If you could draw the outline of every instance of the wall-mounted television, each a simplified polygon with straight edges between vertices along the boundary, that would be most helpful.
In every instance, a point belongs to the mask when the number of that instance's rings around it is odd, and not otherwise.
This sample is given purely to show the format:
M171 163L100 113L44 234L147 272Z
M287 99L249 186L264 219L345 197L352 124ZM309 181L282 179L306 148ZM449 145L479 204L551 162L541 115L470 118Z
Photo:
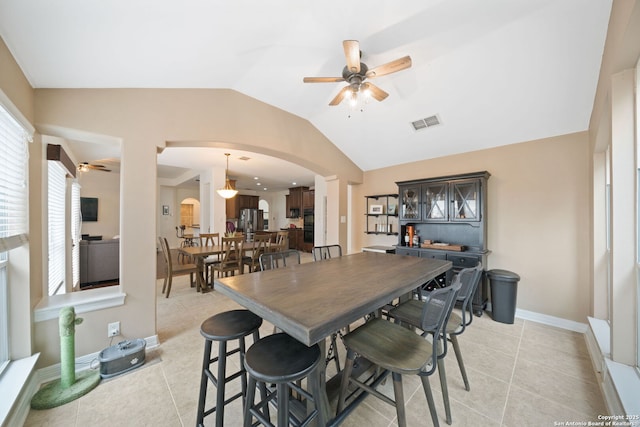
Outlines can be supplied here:
M98 198L84 197L80 197L80 203L81 209L82 221L89 222L94 222L98 221Z

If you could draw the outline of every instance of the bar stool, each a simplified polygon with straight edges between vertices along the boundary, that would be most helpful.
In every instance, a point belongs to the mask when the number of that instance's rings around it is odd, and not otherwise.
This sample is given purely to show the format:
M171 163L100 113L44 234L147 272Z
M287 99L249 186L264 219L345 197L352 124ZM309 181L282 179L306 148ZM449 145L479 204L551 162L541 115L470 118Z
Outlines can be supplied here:
M318 417L318 425L325 426L327 421L323 412L319 407L320 397L320 369L324 368L318 344L309 347L284 333L277 333L261 339L252 345L246 353L245 361L245 367L249 375L249 380L244 415L244 427L252 426L254 417L263 425L274 427L270 421L268 411L269 401L277 399L277 427L289 426L290 418L294 426L307 425L313 418ZM308 416L303 418L307 409L303 407L303 415L297 416L290 409L289 390L295 391L306 399L313 402L315 407ZM254 403L256 382L275 384L275 390L270 393L258 403ZM296 383L306 377L310 393Z
M216 426L224 426L224 406L229 403L241 397L243 398L243 408L247 384L246 371L243 367L246 349L245 342L245 337L253 333L254 342L259 341L259 329L263 320L248 310L233 310L220 313L206 319L201 326L200 333L205 339L205 345L197 417L197 426L203 426L205 417L216 411ZM226 375L226 365L227 357L239 352L240 362L240 370L229 376ZM241 392L225 400L225 384L237 378L241 379ZM209 379L217 389L216 405L209 409L205 409L205 404ZM212 341L218 342L218 356L212 358ZM238 348L227 350L227 343L232 340L238 340ZM212 373L210 365L217 362L217 376ZM266 397L266 386L261 386L261 394Z

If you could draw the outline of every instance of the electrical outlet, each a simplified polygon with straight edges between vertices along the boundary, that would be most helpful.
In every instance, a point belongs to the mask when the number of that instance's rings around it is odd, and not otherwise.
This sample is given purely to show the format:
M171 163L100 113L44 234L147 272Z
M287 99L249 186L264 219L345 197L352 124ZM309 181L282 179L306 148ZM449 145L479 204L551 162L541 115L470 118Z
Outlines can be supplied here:
M119 321L117 322L109 323L108 326L108 337L112 337L120 335L120 323Z

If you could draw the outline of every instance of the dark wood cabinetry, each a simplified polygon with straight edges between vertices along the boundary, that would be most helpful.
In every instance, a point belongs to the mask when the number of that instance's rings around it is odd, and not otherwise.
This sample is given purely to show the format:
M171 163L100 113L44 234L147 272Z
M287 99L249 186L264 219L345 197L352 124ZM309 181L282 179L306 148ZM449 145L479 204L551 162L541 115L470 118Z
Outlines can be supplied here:
M303 236L303 228L291 228L286 230L288 233L289 245L289 249L297 250L304 252L311 252L309 251L305 251Z
M453 270L445 276L438 278L439 284L448 285L453 275L463 268L472 267L481 261L486 269L489 252L486 246L487 225L486 210L488 171L411 181L397 182L399 193L399 218L400 234L395 254L452 260ZM407 245L404 238L408 226L413 227L421 243L426 240L464 246L464 251L447 250L445 245L442 250ZM475 314L480 315L485 308L488 298L488 288L486 278L484 274L472 303Z
M289 188L289 195L286 196L286 218L297 218L301 217L303 208L303 193L310 189L307 187L296 187L292 188Z
M239 219L239 214L242 209L258 209L259 200L259 196L243 195L236 195L235 197L226 200L226 215L227 219Z
M308 191L303 191L302 196L302 206L303 210L312 209L314 209L315 205L315 191L313 190L306 190Z

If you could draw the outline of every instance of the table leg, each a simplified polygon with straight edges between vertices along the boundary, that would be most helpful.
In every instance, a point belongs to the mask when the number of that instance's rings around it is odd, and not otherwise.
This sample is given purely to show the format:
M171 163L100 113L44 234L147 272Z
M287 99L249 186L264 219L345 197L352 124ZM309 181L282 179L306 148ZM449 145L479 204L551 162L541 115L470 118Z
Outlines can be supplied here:
M196 257L197 272L196 277L197 288L197 292L203 292L203 293L207 292L207 285L204 278L204 257Z
M325 369L320 369L320 377L319 381L320 389L320 402L317 402L318 406L318 412L322 411L324 415L324 420L330 420L334 417L331 416L331 409L327 392L326 375L326 367L325 359L327 350L325 338L318 343L322 357L321 363L325 365Z

